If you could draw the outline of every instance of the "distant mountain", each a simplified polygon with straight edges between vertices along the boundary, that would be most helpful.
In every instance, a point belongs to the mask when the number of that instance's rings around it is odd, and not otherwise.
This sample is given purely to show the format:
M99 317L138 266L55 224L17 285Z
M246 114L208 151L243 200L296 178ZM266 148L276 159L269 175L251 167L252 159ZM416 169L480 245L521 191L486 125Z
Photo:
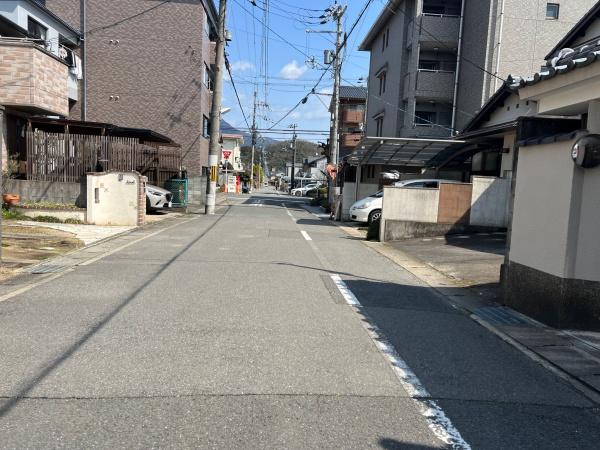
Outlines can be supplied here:
M243 146L251 146L252 142L251 133L247 131L243 131L238 129L234 127L226 121L222 119L221 122L221 132L228 134L239 134L244 136L244 141ZM258 143L260 145L264 143L265 146L267 146L280 141L269 137L265 137L261 136Z

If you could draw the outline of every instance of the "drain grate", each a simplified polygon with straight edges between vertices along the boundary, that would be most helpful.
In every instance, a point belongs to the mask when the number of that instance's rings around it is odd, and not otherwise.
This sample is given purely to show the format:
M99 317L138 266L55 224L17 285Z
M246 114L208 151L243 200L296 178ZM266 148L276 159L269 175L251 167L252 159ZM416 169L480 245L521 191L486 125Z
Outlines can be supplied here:
M475 315L485 320L489 323L495 325L520 326L531 326L531 324L509 308L503 307L483 307L474 311Z
M51 262L39 264L25 269L24 268L23 272L33 274L57 273L69 268L76 264L76 262L71 260L59 260Z

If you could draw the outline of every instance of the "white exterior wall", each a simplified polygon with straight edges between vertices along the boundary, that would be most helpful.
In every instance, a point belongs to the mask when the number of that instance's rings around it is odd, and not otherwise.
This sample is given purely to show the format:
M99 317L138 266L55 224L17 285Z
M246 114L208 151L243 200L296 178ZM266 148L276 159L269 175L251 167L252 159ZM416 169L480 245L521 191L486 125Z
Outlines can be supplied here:
M470 218L470 224L474 226L508 227L508 211L511 183L510 179L505 179L493 177L474 176L472 182L472 194Z
M138 212L140 208L145 208L145 204L139 205L138 197L139 193L140 175L134 172L112 172L108 173L87 174L87 209L86 222L90 224L103 225L136 226L138 222Z
M579 217L579 225L577 235L577 245L576 260L574 270L574 278L579 279L596 281L600 281L600 171L600 166L592 169L577 169L583 178L583 185L581 191L581 209Z
M502 177L512 178L513 165L515 149L516 133L505 134L504 139L503 148L509 149L509 153L503 153L501 157L501 169L500 173Z
M47 28L47 40L50 44L49 50L58 56L58 50L59 34L75 43L77 42L77 37L62 24L46 14L38 8L23 0L0 0L0 14L22 28L28 30L28 16L32 18Z
M513 215L510 256L510 260L559 277L567 277L566 268L573 181L576 169L571 159L570 152L572 141L520 148L518 165Z
M383 220L394 220L409 221L429 223L437 223L438 218L439 198L440 193L439 189L402 188L390 187L385 187L384 192L382 216Z

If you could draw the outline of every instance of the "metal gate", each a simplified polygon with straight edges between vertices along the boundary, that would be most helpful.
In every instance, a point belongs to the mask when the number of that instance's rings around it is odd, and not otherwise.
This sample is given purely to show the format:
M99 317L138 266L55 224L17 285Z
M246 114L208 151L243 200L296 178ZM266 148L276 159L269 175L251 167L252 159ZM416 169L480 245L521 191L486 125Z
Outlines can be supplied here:
M188 205L188 179L170 179L165 181L165 189L169 190L172 194L172 203L173 207L184 207Z

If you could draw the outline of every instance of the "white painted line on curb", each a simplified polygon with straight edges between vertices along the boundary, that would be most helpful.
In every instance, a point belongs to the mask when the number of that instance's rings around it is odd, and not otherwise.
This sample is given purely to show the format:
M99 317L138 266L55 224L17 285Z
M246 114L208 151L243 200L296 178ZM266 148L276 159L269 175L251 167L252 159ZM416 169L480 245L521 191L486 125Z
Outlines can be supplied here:
M125 244L110 251L102 254L97 257L90 259L78 264L80 266L86 266L94 263L99 260L118 252L124 249L141 241L159 234L170 229L193 220L197 220L197 217L178 223L172 225L165 228L161 229Z
M336 274L332 274L331 278L342 295L348 304L359 307L362 306L358 300L351 290L347 287L346 283L342 280L340 276Z
M364 310L359 301L338 274L332 274L331 278L346 301L352 308L362 318L361 322L377 347L391 364L394 371L403 387L415 403L420 414L424 416L430 429L436 437L453 448L467 450L471 448L435 401L431 399L430 394L407 364L373 321Z
M302 230L301 231L302 236L303 234L304 239L308 241L312 241L312 239L308 234L306 231Z

